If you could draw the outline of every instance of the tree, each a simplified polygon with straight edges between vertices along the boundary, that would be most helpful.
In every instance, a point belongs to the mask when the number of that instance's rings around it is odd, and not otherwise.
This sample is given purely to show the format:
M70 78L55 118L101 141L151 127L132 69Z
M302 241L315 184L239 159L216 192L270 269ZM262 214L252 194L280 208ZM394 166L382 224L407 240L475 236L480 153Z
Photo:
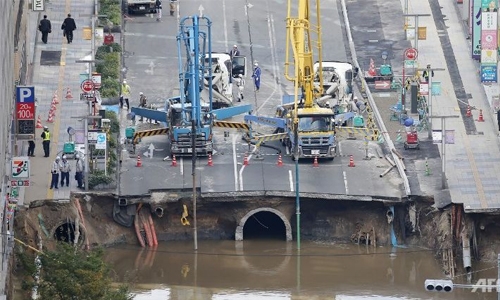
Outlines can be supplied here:
M70 245L66 243L58 243L55 251L44 251L44 254L39 256L41 263L40 279L38 285L39 299L68 300L129 300L133 298L129 295L128 287L123 286L118 289L111 288L110 267L103 261L103 250L99 248L89 251L74 248ZM26 257L20 260L24 264L30 261L34 264L35 259L26 259ZM33 271L33 266L24 266L26 271ZM26 284L25 288L32 288L36 283L32 283ZM32 279L35 279L35 273L30 273Z

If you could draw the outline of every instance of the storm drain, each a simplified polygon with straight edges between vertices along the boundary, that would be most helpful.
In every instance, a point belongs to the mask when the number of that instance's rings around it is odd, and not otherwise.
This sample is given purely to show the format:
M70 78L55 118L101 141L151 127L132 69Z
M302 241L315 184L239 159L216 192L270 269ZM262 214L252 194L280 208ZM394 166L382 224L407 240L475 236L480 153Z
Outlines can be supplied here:
M50 66L58 66L60 65L61 55L61 51L48 51L42 50L41 53L40 63L41 65Z
M71 243L71 244L75 242L76 234L76 228L75 223L71 222L64 222L56 228L54 232L54 236L55 240L62 242ZM84 233L80 227L77 245L78 244L82 243L84 239Z

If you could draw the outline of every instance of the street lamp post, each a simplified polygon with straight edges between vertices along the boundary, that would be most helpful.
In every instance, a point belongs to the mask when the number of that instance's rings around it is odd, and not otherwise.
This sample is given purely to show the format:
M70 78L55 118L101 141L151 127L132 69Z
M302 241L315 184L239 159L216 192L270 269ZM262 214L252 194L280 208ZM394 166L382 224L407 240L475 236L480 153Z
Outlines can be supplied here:
M89 161L90 157L89 153L88 136L88 120L91 119L96 120L94 119L99 119L103 118L99 115L95 116L91 115L90 115L85 116L73 117L71 118L74 119L84 120L84 133L85 153L85 159L84 164L85 162L84 173L84 177L85 191L88 191L88 177Z
M445 152L446 146L446 141L445 137L446 129L445 124L446 126L445 120L448 119L455 118L459 118L459 116L455 115L452 115L448 116L429 116L429 118L441 119L441 127L442 125L441 132L442 136L441 137L442 157L442 168L441 172L442 182L442 189L446 189L446 173L445 175L446 167L446 150Z
M432 140L432 121L430 117L431 115L432 117L432 83L434 72L435 71L444 71L447 69L441 68L432 68L430 63L429 63L425 69L420 69L417 71L427 71L428 79L428 99L427 103L428 111L428 138Z

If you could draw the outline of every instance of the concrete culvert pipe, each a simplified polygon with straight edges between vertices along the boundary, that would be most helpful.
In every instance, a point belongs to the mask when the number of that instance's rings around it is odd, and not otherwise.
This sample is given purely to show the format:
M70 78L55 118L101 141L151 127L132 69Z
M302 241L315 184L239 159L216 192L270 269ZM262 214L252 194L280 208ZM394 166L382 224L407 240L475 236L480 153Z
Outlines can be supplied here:
M155 211L156 215L160 218L163 217L164 212L162 207L156 207L154 211Z

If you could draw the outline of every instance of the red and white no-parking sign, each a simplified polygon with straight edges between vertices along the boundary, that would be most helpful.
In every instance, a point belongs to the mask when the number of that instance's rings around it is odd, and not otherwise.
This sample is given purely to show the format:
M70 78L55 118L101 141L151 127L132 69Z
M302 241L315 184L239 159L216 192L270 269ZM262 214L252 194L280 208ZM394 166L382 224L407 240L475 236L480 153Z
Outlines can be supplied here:
M81 90L85 93L89 93L93 91L94 89L94 84L92 80L84 80L81 84Z
M413 48L407 48L404 53L405 59L408 60L416 60L417 56L418 58L418 53L417 49Z

